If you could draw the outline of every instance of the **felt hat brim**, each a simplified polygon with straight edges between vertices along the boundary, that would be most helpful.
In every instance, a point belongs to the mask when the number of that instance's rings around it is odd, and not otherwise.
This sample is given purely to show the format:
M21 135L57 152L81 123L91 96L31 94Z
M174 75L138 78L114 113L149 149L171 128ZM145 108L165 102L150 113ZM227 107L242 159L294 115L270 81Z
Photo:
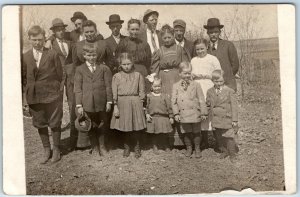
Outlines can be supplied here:
M157 14L155 15L159 16L159 13L156 11L152 11L144 15L143 20L144 23L146 23L149 16L153 14Z

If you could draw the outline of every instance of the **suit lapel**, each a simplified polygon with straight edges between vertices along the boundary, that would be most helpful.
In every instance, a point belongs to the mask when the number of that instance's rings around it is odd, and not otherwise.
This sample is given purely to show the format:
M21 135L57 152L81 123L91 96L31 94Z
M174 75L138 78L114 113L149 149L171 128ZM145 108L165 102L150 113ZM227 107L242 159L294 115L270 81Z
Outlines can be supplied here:
M37 64L37 63L34 58L33 51L33 49L31 49L28 54L29 62L30 60L29 64L33 66L33 73L35 78L36 78L38 69Z
M46 61L48 57L47 53L48 55L48 49L44 48L42 54L41 59L39 65L39 69L43 66Z
M101 72L99 71L101 71L100 66L101 65L96 64L96 69L94 73L93 72L93 77L97 77Z
M63 54L60 48L56 39L55 39L53 43L53 48L57 53L58 51L59 55L63 55Z
M93 74L88 67L86 63L85 62L83 69L87 75L88 77L93 78ZM96 70L97 70L97 69L96 68Z

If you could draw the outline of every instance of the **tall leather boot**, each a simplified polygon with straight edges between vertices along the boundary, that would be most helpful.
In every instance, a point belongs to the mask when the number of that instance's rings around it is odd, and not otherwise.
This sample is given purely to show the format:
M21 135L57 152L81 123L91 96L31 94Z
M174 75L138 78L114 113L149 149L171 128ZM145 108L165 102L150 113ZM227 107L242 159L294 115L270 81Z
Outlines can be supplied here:
M191 157L192 153L192 147L191 134L193 133L185 133L184 136L184 142L186 146L186 150L185 155L187 157Z
M50 159L51 155L51 149L49 137L48 129L47 127L45 128L38 129L39 135L41 139L44 150L44 153L42 158L40 162L40 164L44 164Z
M124 132L123 135L124 144L124 148L123 157L128 157L130 154L129 138L131 134L131 133Z
M194 133L194 137L195 151L195 157L197 158L201 158L202 156L200 147L201 139L201 133Z
M140 141L139 137L140 135L139 131L134 131L132 136L133 136L134 147L135 157L136 158L140 158L141 156Z
M98 131L97 135L98 134L99 150L99 152L100 156L104 156L108 153L107 152L105 145L105 132L101 131Z
M60 127L56 127L51 129L52 133L53 143L53 153L51 161L52 163L56 163L57 162L61 159L60 150L59 145L60 147L61 133L61 129Z

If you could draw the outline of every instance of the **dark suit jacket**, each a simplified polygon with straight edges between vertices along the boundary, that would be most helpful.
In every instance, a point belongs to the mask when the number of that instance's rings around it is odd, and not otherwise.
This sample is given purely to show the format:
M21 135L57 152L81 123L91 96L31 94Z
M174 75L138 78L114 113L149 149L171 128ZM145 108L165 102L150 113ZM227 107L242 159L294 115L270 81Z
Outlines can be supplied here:
M52 48L52 49L56 51L58 54L62 65L64 65L72 63L72 49L73 45L72 45L71 41L65 40L66 44L67 42L68 48L68 55L66 58L63 54L60 48L59 44L56 39L53 41Z
M105 111L107 101L108 102L112 102L112 75L110 69L106 66L102 64L100 65L96 65L96 69L94 73L91 72L85 63L78 67L77 67L75 76L74 85L74 89L76 101L76 105L81 104L86 112L94 112Z
M238 107L236 97L234 90L226 86L224 86L221 92L218 96L214 87L211 88L207 91L207 95L206 102L209 108L210 114L212 118L212 127L217 128L225 129L229 129L232 128L232 122L234 121L238 121Z
M41 61L40 59L39 69L37 66L34 58L32 49L27 52L23 55L22 62L22 78L23 88L25 85L25 92L28 105L29 104L50 103L55 101L62 96L62 85L63 71L61 63L59 56L55 51L44 48L42 54Z
M117 57L116 52L116 48L117 50L118 45L112 35L111 36L105 39L107 47L108 65L109 65L111 70L113 73L117 72L118 68ZM120 42L127 36L120 35Z
M195 56L194 45L194 43L192 41L188 40L185 38L184 39L184 48L189 54L191 59Z
M98 40L93 43L87 42L86 40L82 40L82 41L76 43L73 48L72 53L72 60L75 67L79 66L85 63L85 60L83 56L83 48L85 44L92 45L96 45L97 47L97 64L101 64L105 63L108 67L109 66L108 55L108 51L106 43L104 40Z
M139 37L140 39L147 43L147 29L143 30L145 31L140 32ZM159 30L156 30L156 35L157 33L159 43L159 47L162 46L163 43L160 32Z
M224 72L224 76L225 84L236 91L237 87L236 83L235 76L238 71L239 67L239 61L237 51L233 43L229 41L223 40L219 40L218 43L217 48L218 49L213 51L209 45L208 53L217 57L221 65L221 67Z

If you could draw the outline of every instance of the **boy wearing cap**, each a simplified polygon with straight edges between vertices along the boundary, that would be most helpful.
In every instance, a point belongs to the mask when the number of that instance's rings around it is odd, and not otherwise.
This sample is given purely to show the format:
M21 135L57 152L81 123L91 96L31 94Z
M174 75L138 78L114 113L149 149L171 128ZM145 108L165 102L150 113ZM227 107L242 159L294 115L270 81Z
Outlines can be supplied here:
M111 36L105 39L107 46L108 52L107 50L108 59L109 63L108 63L113 74L117 72L118 72L118 66L116 54L116 50L121 40L122 40L126 37L122 35L121 36L120 31L124 22L124 20L121 20L119 15L115 14L109 16L109 21L106 22L112 32Z
M92 155L96 155L105 156L106 150L104 143L104 137L105 133L108 129L108 113L111 109L112 99L112 89L111 85L112 81L112 75L110 69L106 65L97 63L97 45L88 45L87 44L82 47L83 56L86 62L77 67L74 81L74 89L76 100L76 105L78 113L83 116L84 111L91 120L92 124L92 128L88 133L92 148Z
M148 43L150 47L152 55L156 50L158 50L162 44L162 39L159 31L157 29L156 31L158 19L159 13L156 11L155 11L148 9L144 14L143 18L143 22L145 23L147 27L145 31L140 33L140 39Z
M54 163L60 160L60 149L59 149L61 133L61 123L63 114L62 105L62 89L63 71L59 55L53 50L44 48L43 46L45 41L45 31L39 26L33 26L29 29L28 34L32 47L29 51L24 54L22 58L22 84L25 88L26 100L29 107L29 111L32 116L33 127L37 128L44 148L44 153L40 163L45 164L51 157L51 148L48 131L48 126L51 129L53 141L53 152L51 161Z
M187 53L189 54L190 58L190 59L195 56L194 50L194 46L193 42L185 38L184 36L186 29L186 22L181 19L176 19L173 23L174 33L175 41L177 45L179 45L184 48Z

